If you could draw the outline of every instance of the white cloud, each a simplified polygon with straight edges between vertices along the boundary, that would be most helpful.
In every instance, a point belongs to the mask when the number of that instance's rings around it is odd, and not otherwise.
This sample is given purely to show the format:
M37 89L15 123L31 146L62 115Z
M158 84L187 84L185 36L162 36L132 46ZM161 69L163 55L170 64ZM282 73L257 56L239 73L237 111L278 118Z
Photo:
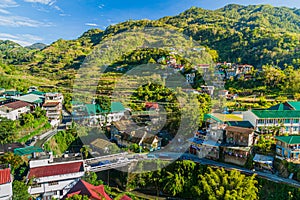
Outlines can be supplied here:
M12 7L16 7L19 5L13 0L1 0L0 4L0 8L7 8Z
M105 5L104 4L100 4L98 7L98 8L103 9Z
M56 0L24 0L24 2L34 3L38 3L48 5L52 6L51 5L56 2L54 1Z
M0 13L5 14L10 14L10 12L4 9L1 9L0 7Z
M8 40L13 41L23 46L28 46L34 43L39 42L43 40L41 37L29 34L18 34L14 35L6 33L0 33L0 40Z
M46 23L31 19L26 17L18 16L0 16L0 26L13 27L36 27L47 26L51 26L51 23Z
M93 23L92 23L85 23L86 26L91 26L96 27L100 25Z

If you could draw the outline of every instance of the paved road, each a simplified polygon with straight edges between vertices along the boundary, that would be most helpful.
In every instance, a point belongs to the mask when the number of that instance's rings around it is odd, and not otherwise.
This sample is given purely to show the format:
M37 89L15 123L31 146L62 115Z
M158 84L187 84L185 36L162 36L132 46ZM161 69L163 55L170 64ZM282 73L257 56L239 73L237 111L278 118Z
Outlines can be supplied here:
M173 158L179 158L180 156L184 156L186 159L194 161L204 165L216 166L217 167L222 167L226 169L232 170L235 169L243 173L253 175L251 174L255 174L260 177L273 181L277 183L283 183L291 185L295 187L300 188L300 184L299 182L294 180L281 177L280 177L275 174L267 173L260 171L253 171L245 168L230 164L226 163L223 163L211 160L204 158L200 158L194 155L190 154L184 154L168 152L169 153L162 153L167 155Z
M44 143L53 136L57 133L57 129L53 129L55 130L51 130L45 133L38 138L40 139L36 139L38 140L32 145L35 146L40 147L42 148Z

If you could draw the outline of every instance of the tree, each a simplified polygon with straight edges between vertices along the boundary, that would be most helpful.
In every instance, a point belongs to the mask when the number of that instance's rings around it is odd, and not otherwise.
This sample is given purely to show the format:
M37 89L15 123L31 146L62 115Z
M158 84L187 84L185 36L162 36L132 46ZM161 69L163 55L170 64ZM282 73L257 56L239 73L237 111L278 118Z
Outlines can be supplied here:
M10 152L5 153L3 156L0 157L0 162L4 164L10 164L12 169L12 173L22 165L23 165L25 161L22 157L18 155L14 155L14 153Z
M25 200L30 198L30 194L28 192L28 187L24 182L15 180L13 183L13 200Z
M83 180L95 186L102 185L103 185L103 181L98 179L97 174L94 172L88 172L90 173L86 173L83 178Z
M231 170L230 172L226 172L223 168L219 169L213 169L208 166L208 170L205 174L200 174L199 177L198 185L194 186L194 190L197 195L202 199L215 200L219 200L223 199L227 200L232 199L246 199L251 200L258 199L258 189L256 186L258 182L255 178L255 175L251 176L247 176L242 174L236 170Z
M80 151L83 155L84 158L88 158L89 152L91 149L89 145L83 145L83 146L80 150Z
M89 200L89 197L85 195L84 196L82 195L78 195L76 194L71 197L65 199L68 200Z

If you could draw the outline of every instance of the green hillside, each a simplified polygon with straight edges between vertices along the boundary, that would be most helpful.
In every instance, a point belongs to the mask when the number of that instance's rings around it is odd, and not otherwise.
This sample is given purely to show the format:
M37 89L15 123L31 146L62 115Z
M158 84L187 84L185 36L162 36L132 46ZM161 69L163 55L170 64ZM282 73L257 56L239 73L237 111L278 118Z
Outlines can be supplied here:
M131 20L118 24L110 26L104 31L97 29L92 29L84 33L79 39L69 40L60 39L45 47L40 45L33 48L25 48L13 42L7 41L0 41L0 62L19 72L38 77L45 77L51 81L56 86L63 88L69 88L72 84L72 80L75 76L77 70L85 59L100 42L126 30L133 30L145 27L162 27L168 30L175 30L188 36L191 37L205 47L215 60L221 62L225 61L251 64L258 68L266 64L275 64L282 68L286 65L292 65L298 69L300 65L300 11L296 9L281 7L273 7L269 5L258 5L244 6L232 4L217 10L206 10L194 7L174 17L165 17L158 20L141 20L135 21ZM126 64L126 60L119 60L118 63ZM135 54L144 53L143 51L133 53ZM6 75L8 70L1 71ZM141 55L148 59L149 56Z

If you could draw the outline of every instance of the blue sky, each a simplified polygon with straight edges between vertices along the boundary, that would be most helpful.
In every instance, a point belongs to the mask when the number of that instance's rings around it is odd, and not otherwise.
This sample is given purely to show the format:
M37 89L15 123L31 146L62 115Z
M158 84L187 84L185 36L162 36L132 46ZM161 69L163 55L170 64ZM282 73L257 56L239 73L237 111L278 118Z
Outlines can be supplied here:
M39 42L49 44L60 38L67 39L74 39L78 37L85 31L91 28L95 28L104 29L111 24L113 24L131 19L157 19L166 16L174 16L193 6L201 7L207 9L216 9L230 3L234 3L246 5L250 4L270 4L276 6L283 6L300 8L300 0L218 0L211 2L204 0L0 0L0 39L5 40L7 39L12 40L24 46Z

